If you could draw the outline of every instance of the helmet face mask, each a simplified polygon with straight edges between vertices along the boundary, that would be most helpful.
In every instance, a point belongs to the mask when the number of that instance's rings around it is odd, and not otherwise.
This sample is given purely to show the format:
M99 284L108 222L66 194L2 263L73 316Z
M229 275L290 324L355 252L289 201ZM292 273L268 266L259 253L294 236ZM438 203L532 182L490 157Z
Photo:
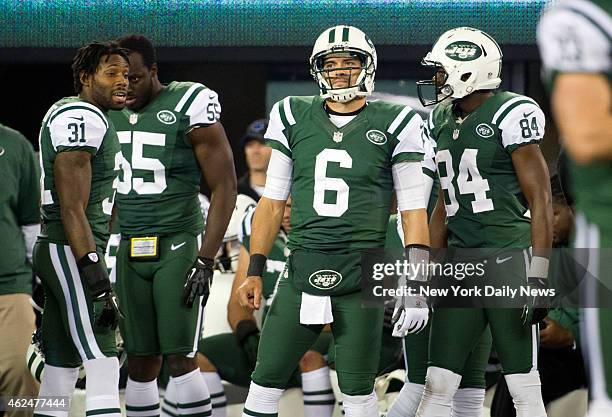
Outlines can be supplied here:
M358 97L370 95L374 89L374 80L377 63L376 52L370 39L360 30L354 27L340 25L325 30L316 40L310 59L310 70L311 74L319 86L321 98L346 103ZM326 58L358 58L360 67L339 67L325 68ZM355 80L348 86L334 88L331 84L331 73L337 71L348 71L350 81ZM359 71L357 76L353 76L353 71Z
M498 88L501 83L502 52L496 41L486 33L479 30L467 27L460 27L448 31L441 35L430 51L422 61L422 65L432 68L439 74L442 70L446 75L445 80L440 80L437 76L431 80L424 80L417 83L419 98L424 106L438 103L448 98L459 99L479 90L493 90ZM423 86L433 86L435 90L435 96L433 100L428 100L425 96Z
M423 59L421 63L424 66L432 68L434 75L430 80L421 80L416 82L418 96L423 106L428 106L436 104L443 101L452 96L453 90L451 86L445 83L448 79L448 74L440 62L430 61ZM432 99L427 99L428 93L424 90L433 90Z

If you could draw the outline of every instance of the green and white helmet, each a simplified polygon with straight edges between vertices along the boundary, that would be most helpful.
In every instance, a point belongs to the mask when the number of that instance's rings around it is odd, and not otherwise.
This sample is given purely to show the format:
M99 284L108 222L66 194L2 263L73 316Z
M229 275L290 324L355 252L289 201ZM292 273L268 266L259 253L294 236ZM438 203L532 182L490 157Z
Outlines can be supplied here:
M422 61L422 65L433 68L437 72L442 70L446 75L444 82L440 83L439 76L431 80L424 80L417 83L419 97L424 106L437 103L447 98L459 99L479 90L489 90L498 88L501 82L502 54L500 47L491 36L480 30L469 27L459 27L448 31L441 35ZM422 86L435 86L435 99L430 101L424 98Z
M321 98L328 98L340 102L347 102L358 96L368 96L373 92L375 74L377 66L377 58L374 46L369 37L362 31L354 26L338 25L325 30L316 40L310 59L310 69L313 77L319 86ZM343 88L332 88L325 76L325 71L323 66L325 57L332 54L340 54L345 53L358 57L361 63L360 72L355 85Z

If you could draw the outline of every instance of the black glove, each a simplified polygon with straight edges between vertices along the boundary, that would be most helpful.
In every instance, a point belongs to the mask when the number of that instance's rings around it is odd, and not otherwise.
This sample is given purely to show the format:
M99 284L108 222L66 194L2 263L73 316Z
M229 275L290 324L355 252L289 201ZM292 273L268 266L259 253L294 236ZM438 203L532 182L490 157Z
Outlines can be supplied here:
M77 263L80 276L86 282L93 300L94 321L97 326L104 328L116 329L120 318L124 317L119 308L117 298L112 289L108 274L106 267L96 252L90 252L81 258Z
M536 324L542 321L548 314L548 307L550 304L550 296L539 294L541 295L529 295L527 298L524 306L522 315L524 324ZM548 280L546 279L534 277L528 277L527 282L530 292L533 290L544 290L548 289Z
M238 343L245 353L251 364L255 365L257 358L258 348L260 336L260 332L254 320L250 320L246 319L239 322L236 327L235 334Z
M396 303L393 303L389 306L385 306L384 310L383 323L383 332L388 334L391 335L393 330L394 324L393 318L394 312L394 304Z
M183 291L182 302L185 307L192 308L196 297L202 296L202 306L206 305L209 296L213 278L214 270L214 260L198 256L192 267L188 272Z
M87 284L90 293L94 299L99 297L104 294L112 291L111 284L108 275L107 269L103 262L101 262L99 255L95 252L89 252L76 263L81 277Z
M113 330L117 328L120 318L124 318L118 304L117 297L112 290L104 293L93 300L93 304L95 323L98 326L104 328L109 328Z

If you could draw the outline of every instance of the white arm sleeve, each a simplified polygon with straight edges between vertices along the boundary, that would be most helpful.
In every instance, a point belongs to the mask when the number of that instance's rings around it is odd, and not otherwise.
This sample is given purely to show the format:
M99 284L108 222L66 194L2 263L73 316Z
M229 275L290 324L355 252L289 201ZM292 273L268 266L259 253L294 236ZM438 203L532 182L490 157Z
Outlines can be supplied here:
M31 265L32 263L33 248L37 238L40 232L40 224L33 224L21 226L21 230L24 237L26 252L26 256Z
M293 164L291 159L280 151L273 149L268 167L265 188L262 196L274 200L286 200L290 192L292 181L292 176Z
M402 211L422 208L426 208L425 200L424 179L421 162L404 162L393 165L392 170L393 179L398 205L398 211Z

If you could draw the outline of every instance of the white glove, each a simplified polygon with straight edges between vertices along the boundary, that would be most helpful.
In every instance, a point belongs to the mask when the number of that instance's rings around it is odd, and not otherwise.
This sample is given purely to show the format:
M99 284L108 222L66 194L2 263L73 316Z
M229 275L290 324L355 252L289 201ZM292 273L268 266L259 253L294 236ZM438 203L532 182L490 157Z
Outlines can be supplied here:
M408 334L417 333L424 329L428 323L429 313L429 309L425 298L417 296L403 298L396 302L392 321L394 324L392 334L395 337L404 337Z

